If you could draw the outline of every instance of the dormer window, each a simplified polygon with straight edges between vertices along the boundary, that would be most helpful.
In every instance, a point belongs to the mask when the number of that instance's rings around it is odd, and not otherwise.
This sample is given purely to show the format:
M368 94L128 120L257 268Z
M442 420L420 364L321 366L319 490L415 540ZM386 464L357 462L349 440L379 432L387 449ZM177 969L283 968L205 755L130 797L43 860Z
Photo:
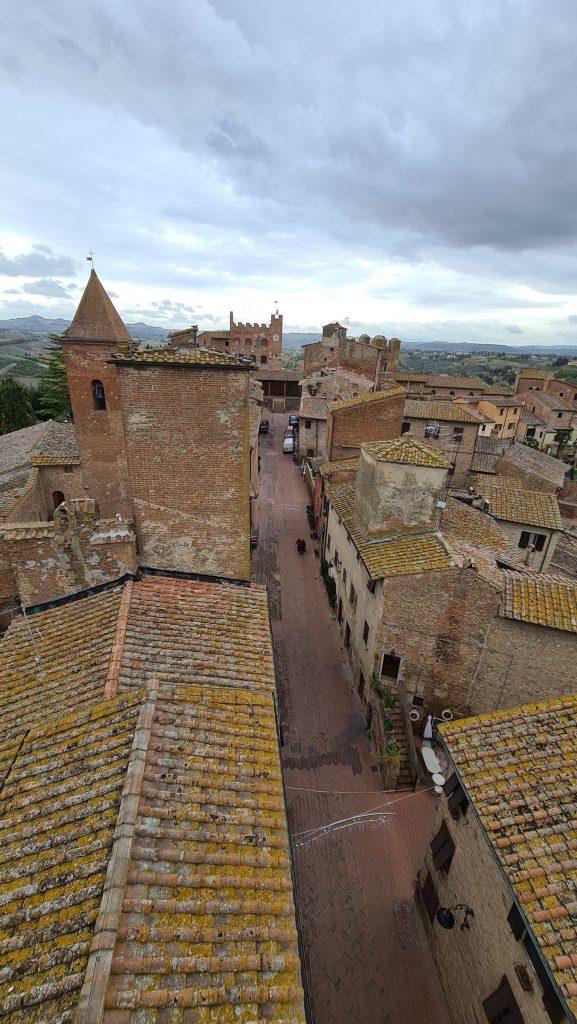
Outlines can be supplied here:
M102 411L106 409L106 402L104 386L100 380L93 380L91 387L92 389L93 405L95 411Z

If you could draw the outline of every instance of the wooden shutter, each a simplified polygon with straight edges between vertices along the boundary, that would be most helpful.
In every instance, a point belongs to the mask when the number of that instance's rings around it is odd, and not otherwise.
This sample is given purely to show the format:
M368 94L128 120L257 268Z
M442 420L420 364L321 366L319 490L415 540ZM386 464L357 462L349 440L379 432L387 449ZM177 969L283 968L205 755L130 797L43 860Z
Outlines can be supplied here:
M448 799L448 803L449 809L453 818L457 818L460 811L463 815L467 813L468 805L468 801L464 790L455 772L444 784L444 792Z
M504 975L499 986L483 1003L483 1008L489 1024L524 1024L523 1018L520 1011L507 977Z
M525 924L517 906L514 902L508 915L507 920L514 936L518 940L521 938L525 930Z
M452 859L455 851L455 846L446 823L443 821L442 825L432 841L430 847L433 857L433 863L436 869L448 871Z
M424 904L430 921L432 922L435 916L439 903L437 892L430 871L427 875L421 891Z

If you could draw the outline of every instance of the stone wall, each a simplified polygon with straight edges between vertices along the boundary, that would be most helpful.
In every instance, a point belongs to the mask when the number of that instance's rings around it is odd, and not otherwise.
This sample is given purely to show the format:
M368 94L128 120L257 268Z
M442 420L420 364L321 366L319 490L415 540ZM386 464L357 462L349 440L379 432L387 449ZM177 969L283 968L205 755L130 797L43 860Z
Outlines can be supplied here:
M546 528L497 520L501 529L507 538L511 547L517 549L517 555L518 559L528 565L533 569L540 572L547 572L548 568L553 556L560 535L559 531ZM535 533L546 537L542 551L530 551L519 547L519 541L523 532Z
M352 457L359 453L361 445L373 441L390 440L400 436L405 398L404 394L385 396L381 400L362 403L329 413L327 422L326 453L329 461Z
M86 501L60 505L53 523L19 523L6 526L1 535L2 556L9 567L22 605L27 606L57 599L116 579L128 573L135 573L137 567L135 534L130 523L125 522L96 520L94 502ZM75 511L74 506L80 506L79 511Z
M429 421L405 415L403 421L409 423L412 436L416 439L440 450L451 464L453 468L451 476L451 486L457 488L463 488L467 486L468 476L475 451L475 445L478 434L478 425L474 424L452 423L434 421L440 427L440 434L438 438L427 436L426 429ZM460 438L453 435L453 428L462 429L463 433Z
M366 335L366 340L342 338L326 339L322 342L308 344L304 346L304 376L321 369L331 366L338 366L366 377L372 382L379 383L384 380L386 374L392 373L397 366L401 343L396 339L374 338L372 344Z
M299 416L298 452L300 457L308 456L313 457L324 455L325 450L326 430L326 420L310 419ZM310 422L309 428L305 425Z
M514 901L508 886L499 870L493 853L471 808L454 821L444 795L438 801L432 840L444 820L455 846L455 851L447 872L435 868L430 848L418 880L417 899L447 1002L452 1024L478 1024L486 1019L482 1003L499 987L503 974L507 977L525 1024L552 1024L543 1006L543 992L522 942L515 939L507 918ZM462 912L455 913L457 923L452 930L443 929L435 918L431 922L423 904L420 892L429 871L441 906L451 907L464 903L474 911L474 917L469 918L470 928L461 931ZM516 963L524 966L532 983L532 991L522 989L515 967Z
M47 513L46 518L51 517L56 506L54 494L58 492L64 495L64 500L69 501L73 499L85 496L86 492L84 485L82 470L80 465L72 465L68 466L39 466L40 481L45 509Z
M249 434L248 374L242 371L167 365L126 364L119 367L121 403L124 413L124 431L140 560L144 566L246 580L250 579Z

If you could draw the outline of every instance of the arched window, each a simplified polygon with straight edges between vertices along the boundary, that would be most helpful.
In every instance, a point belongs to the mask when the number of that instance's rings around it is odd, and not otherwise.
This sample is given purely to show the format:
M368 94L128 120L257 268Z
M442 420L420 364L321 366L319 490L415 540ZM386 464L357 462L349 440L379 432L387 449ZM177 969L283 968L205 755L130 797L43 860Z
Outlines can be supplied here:
M65 500L65 495L60 490L55 490L52 495L54 510L56 510L60 504L62 504Z
M266 364L267 362L267 357L266 355L262 355L260 360L261 364Z
M91 386L92 390L93 404L94 410L101 411L106 409L106 401L104 387L101 381L97 380L93 380Z

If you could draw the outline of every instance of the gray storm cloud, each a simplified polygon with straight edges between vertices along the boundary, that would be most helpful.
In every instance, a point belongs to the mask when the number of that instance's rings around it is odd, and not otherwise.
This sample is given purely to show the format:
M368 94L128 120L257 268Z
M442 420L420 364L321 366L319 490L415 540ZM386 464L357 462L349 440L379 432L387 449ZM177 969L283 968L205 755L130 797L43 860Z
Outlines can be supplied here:
M544 307L575 293L577 142L576 70L577 10L572 0L559 0L551 9L538 0L404 0L367 0L354 8L343 0L268 6L257 0L144 2L103 0L71 5L63 0L24 1L7 7L0 44L0 78L5 159L0 179L0 214L7 233L44 242L24 256L0 257L0 275L69 278L79 269L76 260L56 252L81 253L90 245L104 255L117 292L121 282L164 287L171 302L170 288L191 287L191 316L198 297L205 307L226 286L245 283L269 297L278 280L316 282L320 291L357 281L384 263L411 268L410 281L397 283L393 293L417 309L433 306L439 316L456 308L459 316ZM440 281L439 270L460 276L470 287ZM539 297L519 296L520 286L537 290Z

